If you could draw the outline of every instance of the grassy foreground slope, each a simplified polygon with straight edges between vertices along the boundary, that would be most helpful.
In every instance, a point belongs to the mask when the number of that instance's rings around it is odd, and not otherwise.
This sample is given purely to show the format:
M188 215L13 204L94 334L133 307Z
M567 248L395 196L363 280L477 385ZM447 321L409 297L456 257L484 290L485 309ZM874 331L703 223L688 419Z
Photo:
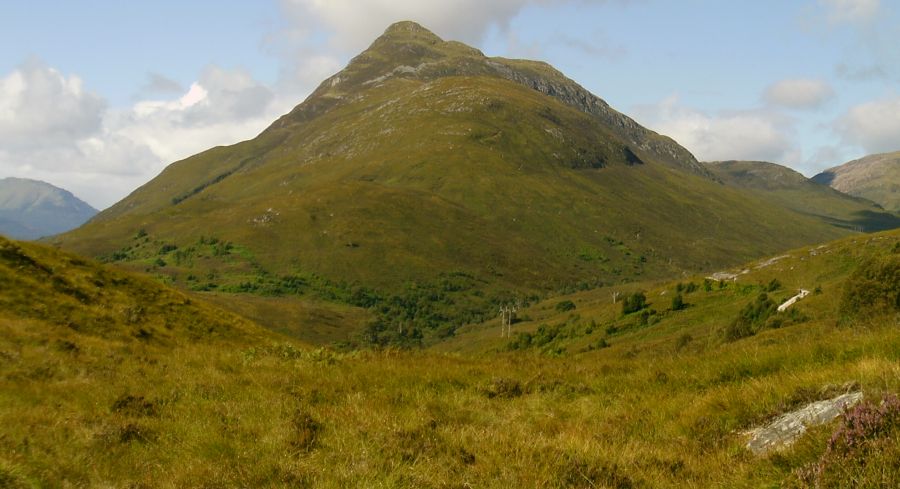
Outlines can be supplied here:
M604 295L580 294L523 310L536 321L514 324L515 335L536 331L541 321L562 331L549 340L500 339L494 326L458 334L456 348L479 353L406 352L391 350L342 353L306 350L259 332L230 315L215 312L144 280L81 262L78 258L41 247L2 242L0 301L0 481L4 486L261 487L727 487L813 486L809 468L823 467L822 487L844 487L849 479L868 487L898 482L900 420L889 418L847 452L825 454L833 425L810 431L793 449L760 459L747 452L741 432L799 405L858 385L876 403L884 393L900 392L900 290L900 232L858 237L790 252L786 258L750 264L737 281L706 291L699 277L682 281L683 309L668 311L677 283L642 286L650 306L626 315ZM799 286L819 290L796 304L796 311L753 326L747 337L729 339L722 333L763 290L779 301ZM126 314L111 314L113 294L126 304L136 295L148 304L146 315L132 324ZM561 312L556 304L571 299L574 308ZM617 289L632 294L638 287Z

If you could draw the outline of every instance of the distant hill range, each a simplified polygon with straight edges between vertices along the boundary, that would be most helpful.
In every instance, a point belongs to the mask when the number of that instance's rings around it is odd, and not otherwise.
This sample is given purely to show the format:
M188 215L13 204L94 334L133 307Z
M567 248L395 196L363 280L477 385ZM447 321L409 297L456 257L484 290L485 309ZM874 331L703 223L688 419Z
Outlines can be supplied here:
M755 161L724 161L707 163L709 170L727 185L744 189L794 211L821 219L834 225L859 231L872 232L900 227L900 216L886 211L880 206L870 200L846 194L810 179L791 169L774 163Z
M540 295L638 279L672 277L687 271L710 270L804 244L834 239L852 231L827 219L791 208L767 196L724 185L681 145L638 124L544 62L489 57L459 42L445 41L416 23L395 23L344 69L323 82L307 99L252 140L212 149L170 165L158 176L80 228L53 240L59 246L162 276L181 287L268 296L314 297L377 311L383 330L407 333L421 327L453 327L497 313L495 306L515 296Z
M42 181L18 178L0 178L0 234L17 239L31 240L68 231L83 224L95 215L98 211L69 192Z
M900 213L900 150L898 152L870 155L827 170L813 177L814 181L830 186L844 193L865 198L877 203L887 210Z

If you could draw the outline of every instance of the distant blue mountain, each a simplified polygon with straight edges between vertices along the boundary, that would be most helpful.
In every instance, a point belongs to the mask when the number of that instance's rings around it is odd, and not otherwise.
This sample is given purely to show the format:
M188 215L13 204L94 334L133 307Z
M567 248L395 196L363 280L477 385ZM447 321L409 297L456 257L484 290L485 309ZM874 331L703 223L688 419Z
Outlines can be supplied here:
M98 211L88 204L76 197L70 192L41 181L17 178L0 178L0 234L17 239L31 240L60 233L76 228L94 216Z

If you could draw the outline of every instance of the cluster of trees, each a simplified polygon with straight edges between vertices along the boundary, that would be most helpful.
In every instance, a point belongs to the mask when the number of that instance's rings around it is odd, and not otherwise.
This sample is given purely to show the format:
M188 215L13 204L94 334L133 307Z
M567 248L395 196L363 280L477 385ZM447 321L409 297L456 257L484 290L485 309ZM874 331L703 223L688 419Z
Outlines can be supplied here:
M622 303L622 314L629 314L640 311L647 307L648 307L647 298L643 292L636 292L626 297Z
M764 292L758 295L755 300L749 303L739 312L738 317L733 320L725 329L724 334L726 340L733 341L746 337L752 336L762 329L766 321L777 312L777 304L769 298L768 294Z

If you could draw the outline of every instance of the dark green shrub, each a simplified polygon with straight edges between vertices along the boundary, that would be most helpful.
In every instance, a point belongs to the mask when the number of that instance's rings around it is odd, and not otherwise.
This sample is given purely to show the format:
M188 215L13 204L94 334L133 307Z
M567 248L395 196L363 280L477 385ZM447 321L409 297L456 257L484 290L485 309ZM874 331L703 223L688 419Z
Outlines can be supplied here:
M646 296L641 292L637 292L625 298L622 304L622 310L623 314L628 314L639 311L647 307Z
M645 326L649 323L650 313L648 310L642 310L639 316L638 323L639 326Z
M733 341L753 335L763 328L770 316L774 315L777 311L777 305L770 299L766 293L760 293L754 301L747 304L740 312L737 318L725 328L724 333L726 341Z
M161 255L168 253L177 249L177 245L173 244L164 244L157 253Z
M672 298L672 302L671 309L674 311L679 311L685 309L687 305L684 303L683 298L681 294L677 294Z
M555 309L559 312L563 312L572 310L576 309L576 305L570 300L565 300L556 304Z

